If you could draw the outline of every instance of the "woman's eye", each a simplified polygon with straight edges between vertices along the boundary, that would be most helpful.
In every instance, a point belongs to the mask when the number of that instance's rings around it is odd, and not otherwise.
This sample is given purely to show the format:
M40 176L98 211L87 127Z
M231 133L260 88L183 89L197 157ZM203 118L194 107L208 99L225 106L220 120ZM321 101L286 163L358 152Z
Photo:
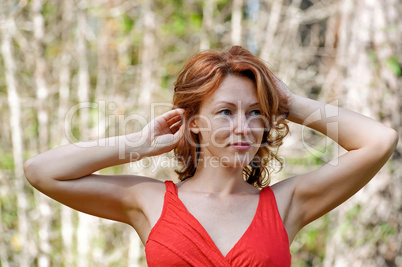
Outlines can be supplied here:
M254 110L250 112L250 115L255 116L261 115L261 114L260 110Z
M231 114L230 110L226 109L219 111L218 114L225 115L231 115Z

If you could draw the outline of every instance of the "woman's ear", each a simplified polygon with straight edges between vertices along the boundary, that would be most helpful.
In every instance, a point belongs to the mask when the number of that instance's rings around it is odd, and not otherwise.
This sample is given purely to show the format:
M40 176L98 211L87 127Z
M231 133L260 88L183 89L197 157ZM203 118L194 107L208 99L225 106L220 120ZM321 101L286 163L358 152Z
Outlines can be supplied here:
M195 134L199 134L200 131L195 120L194 118L193 121L192 119L189 125L190 131Z

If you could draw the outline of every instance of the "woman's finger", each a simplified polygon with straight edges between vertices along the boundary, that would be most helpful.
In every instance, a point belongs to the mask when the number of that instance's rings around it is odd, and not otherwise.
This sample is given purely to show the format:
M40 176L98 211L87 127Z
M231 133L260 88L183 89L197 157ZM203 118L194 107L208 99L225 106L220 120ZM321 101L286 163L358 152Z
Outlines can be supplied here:
M173 117L166 122L170 125L174 125L173 124L179 121L181 121L182 115L177 115Z
M184 128L183 124L180 124L180 125L174 134L173 139L174 139L174 143L177 144L180 139L183 138L185 130L185 126Z
M179 108L167 112L159 116L162 118L167 122L171 121L172 119L181 117L184 113L184 109Z
M170 130L167 128L169 128L175 123L180 121L182 116L184 112L184 110L180 109L175 109L177 110L172 110L165 113L155 118L154 122L155 124L160 126L162 128L160 129L165 129Z
M172 134L176 133L181 126L182 124L181 120L179 121L178 121L172 125L170 127L171 133L174 133Z

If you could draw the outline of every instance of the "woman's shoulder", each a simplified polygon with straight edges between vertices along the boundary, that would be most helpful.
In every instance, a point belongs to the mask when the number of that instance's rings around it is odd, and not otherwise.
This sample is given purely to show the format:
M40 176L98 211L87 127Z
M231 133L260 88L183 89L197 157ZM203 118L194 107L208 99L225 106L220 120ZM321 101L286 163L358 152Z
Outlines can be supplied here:
M141 180L138 184L137 182L138 187L137 190L135 190L137 194L142 196L146 198L148 198L154 194L158 194L158 195L165 192L166 188L165 181L163 180L142 176ZM166 180L169 181L171 180Z
M132 198L135 198L135 200L138 204L139 211L145 215L151 223L156 220L159 215L163 205L163 200L166 190L165 181L153 178L142 176L140 180L132 190L130 194Z
M134 189L131 194L135 194L138 202L143 209L147 209L155 203L163 202L163 199L167 190L172 192L177 191L177 186L181 185L178 183L176 184L173 180L167 179L169 180L162 180L148 177L144 177L142 181L138 184L138 188Z
M137 203L132 207L143 211L149 208L153 201L157 199L163 198L165 190L165 184L162 180L144 176L138 176L136 175L131 183L125 183L128 191L127 197L128 197L127 201L133 203ZM130 175L128 175L127 179L130 179Z
M267 186L267 187L271 189L275 195L276 198L286 198L290 197L294 187L294 181L295 181L294 177L291 177L277 182L271 185Z
M294 190L294 179L290 178L289 178L282 180L273 184L269 186L270 190L272 190L273 194L274 194L277 205L282 218L286 217L286 215L289 209L291 203Z

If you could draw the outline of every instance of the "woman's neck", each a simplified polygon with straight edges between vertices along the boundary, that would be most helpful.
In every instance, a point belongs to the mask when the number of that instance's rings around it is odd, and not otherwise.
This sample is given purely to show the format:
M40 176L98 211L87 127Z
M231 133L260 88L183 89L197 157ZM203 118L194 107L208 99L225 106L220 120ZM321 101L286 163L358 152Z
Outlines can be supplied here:
M253 190L254 188L245 182L243 178L243 170L241 167L237 168L232 167L224 166L220 163L214 162L209 162L201 160L198 165L195 174L185 182L187 187L199 191L207 192L221 195L225 195Z

